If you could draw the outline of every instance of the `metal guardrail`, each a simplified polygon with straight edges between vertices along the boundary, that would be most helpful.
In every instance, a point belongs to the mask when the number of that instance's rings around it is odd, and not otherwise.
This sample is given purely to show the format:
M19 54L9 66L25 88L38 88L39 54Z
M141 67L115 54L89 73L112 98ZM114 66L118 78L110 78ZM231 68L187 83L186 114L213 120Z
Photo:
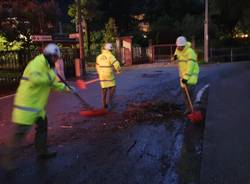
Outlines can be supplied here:
M243 47L241 48L211 48L209 54L209 58L210 62L234 62L245 61L249 61L250 59L250 48L248 47Z
M209 62L213 63L214 62L233 62L246 61L250 61L250 47L243 47L239 48L210 48L209 53ZM175 49L175 45L169 44L162 44L160 45L153 45L152 48L152 58L153 62L171 62L171 57L173 56ZM197 52L198 58L199 61L203 61L203 48L195 48L196 52Z

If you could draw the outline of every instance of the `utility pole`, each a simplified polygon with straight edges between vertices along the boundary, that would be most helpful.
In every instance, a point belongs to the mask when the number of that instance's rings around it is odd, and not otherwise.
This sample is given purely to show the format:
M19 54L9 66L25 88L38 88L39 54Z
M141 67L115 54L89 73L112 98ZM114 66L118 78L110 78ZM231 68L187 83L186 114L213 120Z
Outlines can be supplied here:
M205 0L205 13L204 28L204 58L205 62L208 62L209 60L208 43L208 0Z
M85 74L86 72L85 62L84 55L84 36L82 26L81 8L80 7L80 0L77 0L77 11L78 25L79 41L80 57L80 66L81 74Z

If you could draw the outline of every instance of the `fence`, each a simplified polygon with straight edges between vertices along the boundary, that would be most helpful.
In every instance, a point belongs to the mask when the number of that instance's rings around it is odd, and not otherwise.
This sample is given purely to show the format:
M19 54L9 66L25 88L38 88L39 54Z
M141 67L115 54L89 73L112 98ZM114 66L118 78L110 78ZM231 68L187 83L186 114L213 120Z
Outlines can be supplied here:
M133 64L141 64L155 62L170 62L175 50L175 45L173 44L163 44L159 45L153 45L147 48L137 47L133 47Z
M249 61L250 59L250 48L246 47L244 48L211 48L209 54L209 61L212 62L234 62L245 61Z
M38 54L38 51L21 50L19 51L6 51L0 52L0 82L1 92L3 89L3 87L14 88L18 85L21 76L24 69L28 62ZM140 64L154 62L169 62L174 53L175 45L171 44L165 44L161 45L154 45L148 48L137 47L133 47L133 64ZM209 62L229 62L246 61L250 60L250 48L247 47L243 48L211 48L209 52ZM68 49L62 49L62 56L64 61L64 65L65 73L66 78L70 78L75 76L74 60L79 56L78 50ZM198 55L202 56L202 50L197 49ZM202 58L199 59L202 60Z
M65 77L67 78L71 78L76 76L75 73L75 66L74 64L75 58L79 58L79 50L77 49L63 49L61 50L62 54L62 58L64 62L64 69Z
M240 48L211 48L209 51L209 62L230 62L249 61L250 59L250 47L244 47ZM153 45L152 48L152 61L155 62L170 62L175 50L176 46L173 44L162 44L160 45ZM198 55L198 59L199 61L203 60L203 48L197 48L195 49Z
M19 51L8 51L0 52L0 87L2 92L6 89L15 89L18 84L22 74L28 62L38 54L38 51L21 50ZM70 78L75 76L74 60L79 56L78 52L79 51L70 49L70 50L63 49L62 52L62 57L64 61L64 66L65 74L66 78Z

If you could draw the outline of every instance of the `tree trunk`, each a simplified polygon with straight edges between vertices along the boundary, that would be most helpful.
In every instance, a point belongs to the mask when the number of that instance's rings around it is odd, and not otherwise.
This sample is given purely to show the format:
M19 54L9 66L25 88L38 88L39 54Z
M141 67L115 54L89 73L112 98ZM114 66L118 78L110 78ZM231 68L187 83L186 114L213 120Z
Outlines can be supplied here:
M85 19L84 20L84 25L85 31L84 35L85 39L85 43L87 50L86 55L89 56L90 54L90 38L89 25L89 21Z
M86 20L86 33L88 45L87 44L88 55L90 55L90 48L91 44L90 33L90 25L88 20Z

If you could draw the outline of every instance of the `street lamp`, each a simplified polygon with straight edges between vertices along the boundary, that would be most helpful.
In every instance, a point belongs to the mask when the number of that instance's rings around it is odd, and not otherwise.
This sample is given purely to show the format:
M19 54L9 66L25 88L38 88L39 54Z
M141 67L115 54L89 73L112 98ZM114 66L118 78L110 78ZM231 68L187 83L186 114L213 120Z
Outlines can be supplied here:
M205 13L204 28L204 58L205 62L208 62L209 61L208 48L208 0L205 0Z

